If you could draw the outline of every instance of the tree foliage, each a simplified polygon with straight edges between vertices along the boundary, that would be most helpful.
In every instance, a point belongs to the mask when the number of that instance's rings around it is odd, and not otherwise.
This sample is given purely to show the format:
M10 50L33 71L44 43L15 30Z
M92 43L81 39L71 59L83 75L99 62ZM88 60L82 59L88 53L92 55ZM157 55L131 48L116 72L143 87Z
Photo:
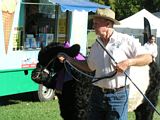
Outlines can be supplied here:
M100 3L98 4L108 5L110 6L112 10L114 10L116 14L116 18L119 20L123 19L132 15L144 8L149 11L151 12L155 12L160 11L160 0L91 0L89 1Z

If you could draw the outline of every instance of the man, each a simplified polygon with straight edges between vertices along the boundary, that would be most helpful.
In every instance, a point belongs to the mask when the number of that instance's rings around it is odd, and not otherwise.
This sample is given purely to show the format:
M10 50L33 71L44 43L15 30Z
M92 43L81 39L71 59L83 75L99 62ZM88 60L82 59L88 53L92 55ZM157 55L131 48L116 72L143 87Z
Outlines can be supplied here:
M142 66L148 64L152 61L152 57L140 44L137 40L130 36L116 32L113 28L113 24L120 24L115 18L115 14L112 10L108 9L98 9L95 16L93 18L93 26L97 35L97 41L93 44L89 55L86 61L77 61L70 57L64 54L59 54L58 57L61 62L65 59L71 63L78 68L85 71L95 71L95 77L103 77L112 71L117 70L117 74L112 78L108 79L104 79L95 83L90 100L90 105L91 109L89 113L89 120L127 120L128 104L128 86L127 79L124 73L125 72L129 73L129 66ZM102 48L104 47L108 52L108 53ZM102 43L103 47L99 44Z
M144 46L148 51L149 49L149 51L152 55L155 62L155 58L156 58L158 53L157 50L157 44L155 43L156 39L154 35L151 35L149 38L148 42L144 44Z

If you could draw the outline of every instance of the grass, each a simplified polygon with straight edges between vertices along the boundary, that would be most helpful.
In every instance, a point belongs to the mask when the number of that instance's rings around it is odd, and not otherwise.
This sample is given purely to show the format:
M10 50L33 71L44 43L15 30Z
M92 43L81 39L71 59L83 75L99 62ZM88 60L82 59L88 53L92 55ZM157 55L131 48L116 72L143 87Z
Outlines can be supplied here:
M62 119L59 114L60 114L59 111L58 100L54 100L46 102L44 102L32 101L32 99L28 93L26 94L22 94L9 96L5 97L1 97L0 102L0 120L62 120ZM133 112L129 112L128 120L135 120L135 117ZM155 113L154 118L153 120L159 120L160 118L160 116L157 115L157 113ZM160 110L160 100L159 103L158 107L157 108L159 112Z
M62 120L60 116L58 102L57 100L47 101L49 102L44 102L32 101L30 97L31 97L28 92L27 94L11 95L13 96L2 97L0 103L1 104L0 109L0 120Z

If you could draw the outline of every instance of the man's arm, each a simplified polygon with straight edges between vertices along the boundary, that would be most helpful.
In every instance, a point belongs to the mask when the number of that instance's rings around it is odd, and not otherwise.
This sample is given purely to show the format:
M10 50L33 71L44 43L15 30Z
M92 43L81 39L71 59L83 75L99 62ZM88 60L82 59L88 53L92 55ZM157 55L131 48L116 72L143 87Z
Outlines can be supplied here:
M139 55L133 58L122 61L117 64L115 68L119 71L117 72L123 72L131 66L142 66L147 65L152 62L153 58L152 60L152 55L150 54L142 54L144 55Z
M130 59L129 60L129 66L142 66L147 65L151 63L153 59L152 60L152 55L150 54L142 54L144 55L139 55L134 58Z

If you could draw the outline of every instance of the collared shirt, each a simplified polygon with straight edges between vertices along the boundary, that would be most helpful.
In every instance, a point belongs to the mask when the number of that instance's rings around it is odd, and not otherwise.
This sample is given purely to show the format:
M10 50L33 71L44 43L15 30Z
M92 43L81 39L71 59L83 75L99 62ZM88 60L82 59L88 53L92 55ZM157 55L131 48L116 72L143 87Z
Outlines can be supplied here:
M156 58L158 53L157 50L157 44L155 43L150 43L148 42L144 44L144 47L151 53L154 58L155 61L155 57Z
M141 54L148 53L146 49L142 46L138 40L126 34L118 33L115 30L110 38L108 44L104 47L115 60L117 63L126 59L134 57ZM91 70L96 70L95 75L95 77L101 77L105 76L110 72L114 70L113 66L115 63L110 57L99 44L98 42L95 42L92 46L90 53L87 60L89 66ZM122 74L117 75L112 78L108 79L101 80L95 83L94 84L100 87L105 88L118 88L123 86L129 82L125 83L125 76L122 72ZM129 74L129 69L125 72L128 74ZM100 38L96 38L100 41L101 41Z

